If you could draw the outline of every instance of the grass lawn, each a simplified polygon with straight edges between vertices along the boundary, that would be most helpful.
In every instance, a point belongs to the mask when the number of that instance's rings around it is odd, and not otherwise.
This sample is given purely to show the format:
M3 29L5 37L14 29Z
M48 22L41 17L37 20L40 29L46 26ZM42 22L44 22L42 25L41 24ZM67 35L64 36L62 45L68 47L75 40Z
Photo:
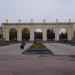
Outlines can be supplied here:
M46 46L44 44L40 43L38 48L46 48ZM32 48L36 48L35 45L36 44L33 44L29 47Z

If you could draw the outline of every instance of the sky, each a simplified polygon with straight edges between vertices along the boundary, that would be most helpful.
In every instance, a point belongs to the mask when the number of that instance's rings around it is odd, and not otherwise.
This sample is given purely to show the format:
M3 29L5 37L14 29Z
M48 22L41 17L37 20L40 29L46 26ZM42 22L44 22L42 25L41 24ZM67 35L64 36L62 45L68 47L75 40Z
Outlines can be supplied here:
M59 21L60 22L67 22L70 17L71 21L75 22L75 0L0 0L0 24L6 21L7 18L9 22L18 22L19 18L21 21L22 22L30 22L32 18L34 22L43 22L43 21L45 18L46 22L55 22L57 18Z

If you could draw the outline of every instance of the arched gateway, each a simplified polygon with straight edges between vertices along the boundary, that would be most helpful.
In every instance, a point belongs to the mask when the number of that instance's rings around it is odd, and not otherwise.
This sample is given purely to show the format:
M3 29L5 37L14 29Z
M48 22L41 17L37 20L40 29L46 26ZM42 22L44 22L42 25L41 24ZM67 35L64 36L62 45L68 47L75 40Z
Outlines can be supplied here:
M75 23L71 22L67 22L63 23L55 22L57 23L2 23L3 27L3 37L6 41L15 40L16 39L18 41L23 41L21 40L26 39L32 41L33 41L37 38L38 38L44 41L51 40L63 40L61 39L73 40L74 38L74 29L73 28ZM63 28L67 30L65 33L66 34L62 33L62 30L61 29ZM38 30L41 32L37 32L37 28ZM12 34L16 33L15 34L15 35ZM63 34L64 37L62 37ZM11 30L12 29L14 30ZM14 37L11 37L12 36Z

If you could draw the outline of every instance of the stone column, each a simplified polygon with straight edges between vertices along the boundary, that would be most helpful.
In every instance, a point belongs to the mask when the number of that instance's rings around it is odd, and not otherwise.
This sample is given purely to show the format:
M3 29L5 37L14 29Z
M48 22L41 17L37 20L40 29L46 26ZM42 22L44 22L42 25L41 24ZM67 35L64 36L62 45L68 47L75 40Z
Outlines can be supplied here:
M10 29L6 28L6 34L5 32L6 36L6 41L9 41L9 30Z
M17 41L22 41L21 37L21 33L19 29L17 32Z
M20 27L17 31L17 39L18 41L22 41L22 33Z
M34 30L32 28L30 31L30 41L34 41Z
M72 35L68 34L68 40L71 40L71 36Z
M68 31L68 40L72 40L72 37L71 39L72 35L71 30L70 28Z
M74 29L73 25L69 25L67 31L68 29L68 40L73 40L74 38Z
M7 27L3 26L3 37L6 41L6 28Z
M59 39L59 30L60 29L56 28L55 33L55 40L58 41Z
M47 41L47 31L44 27L43 32L43 41Z
M74 28L72 24L70 28L71 28L71 40L74 40Z

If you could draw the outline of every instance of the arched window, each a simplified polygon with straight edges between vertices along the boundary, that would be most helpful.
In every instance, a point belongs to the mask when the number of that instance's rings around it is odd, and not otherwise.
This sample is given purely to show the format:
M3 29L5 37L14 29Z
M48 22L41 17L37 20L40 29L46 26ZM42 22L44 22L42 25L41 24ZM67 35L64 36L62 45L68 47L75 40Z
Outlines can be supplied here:
M55 40L55 33L53 29L53 28L49 29L47 31L47 40Z
M68 38L68 36L67 29L63 28L61 28L59 32L59 39L62 40L67 40Z
M30 33L29 29L25 28L22 30L22 40L30 40Z
M9 40L12 41L17 41L17 30L13 28L14 29L10 29L9 34Z
M42 29L38 28L34 30L34 40L38 39L41 40L42 40L43 36L43 32Z

